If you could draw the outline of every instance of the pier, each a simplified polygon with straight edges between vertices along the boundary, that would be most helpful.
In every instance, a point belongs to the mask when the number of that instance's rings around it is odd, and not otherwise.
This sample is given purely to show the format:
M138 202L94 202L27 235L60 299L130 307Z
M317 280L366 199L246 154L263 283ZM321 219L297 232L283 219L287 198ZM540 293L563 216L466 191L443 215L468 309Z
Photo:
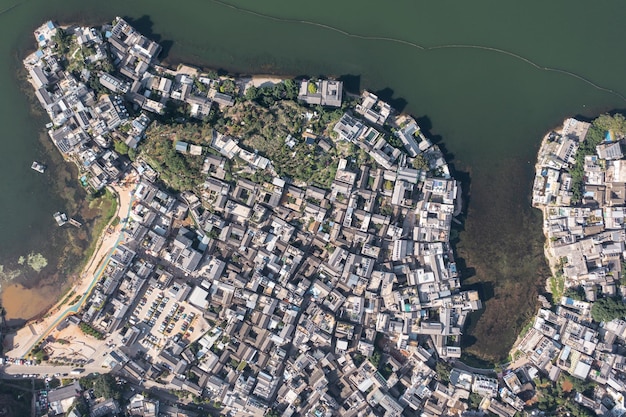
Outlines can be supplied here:
M78 228L79 228L83 225L80 222L72 218L71 217L68 221L68 223Z

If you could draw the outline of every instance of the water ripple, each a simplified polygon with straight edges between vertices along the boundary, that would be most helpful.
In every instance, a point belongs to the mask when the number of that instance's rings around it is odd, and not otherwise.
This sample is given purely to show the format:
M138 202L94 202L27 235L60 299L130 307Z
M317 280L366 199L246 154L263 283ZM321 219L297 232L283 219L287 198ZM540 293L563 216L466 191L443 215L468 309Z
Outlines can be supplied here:
M20 3L16 3L11 6L8 7L2 10L0 10L0 15L4 15L4 14L9 12L21 4L23 3L21 1Z

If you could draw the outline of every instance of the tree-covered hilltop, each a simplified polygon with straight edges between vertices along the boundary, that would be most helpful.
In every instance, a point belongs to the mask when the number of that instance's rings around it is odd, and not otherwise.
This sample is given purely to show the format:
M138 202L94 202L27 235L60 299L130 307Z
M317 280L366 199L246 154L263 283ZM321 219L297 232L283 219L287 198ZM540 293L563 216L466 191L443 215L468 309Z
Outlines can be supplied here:
M342 116L342 110L328 111L322 108L310 109L292 100L278 100L267 108L255 101L245 101L237 104L225 112L224 117L230 122L224 132L241 140L240 146L255 151L271 160L278 176L287 176L297 180L327 188L334 177L340 152L334 147L328 152L323 151L314 144L309 144L302 137L302 132L309 131L314 134L328 135L328 128ZM292 145L287 145L287 138L293 138Z
M204 177L202 173L203 157L176 152L175 147L176 141L180 140L196 144L210 145L210 139L206 142L212 133L212 129L207 126L190 123L186 124L173 124L153 123L148 130L146 138L139 147L139 154L158 172L162 181L170 188L177 191L195 190L202 184Z
M244 95L238 97L234 105L222 111L214 105L209 115L202 120L186 120L183 108L173 109L174 118L165 117L159 122L152 123L138 149L138 155L144 158L160 175L161 180L174 191L197 190L205 180L201 170L204 157L176 152L175 143L180 141L203 146L203 153L218 153L210 147L215 134L219 133L238 139L240 147L268 158L277 174L328 189L336 173L338 157L350 156L357 165L371 160L366 153L347 143L335 143L329 139L333 124L339 120L348 104L344 105L344 109L328 109L321 106L306 106L296 101L297 93L294 80L286 80L271 87L249 87ZM235 157L226 167L230 177L271 177L271 173L260 170L251 175L247 162ZM314 140L307 141L306 136L327 138L329 147L324 151Z

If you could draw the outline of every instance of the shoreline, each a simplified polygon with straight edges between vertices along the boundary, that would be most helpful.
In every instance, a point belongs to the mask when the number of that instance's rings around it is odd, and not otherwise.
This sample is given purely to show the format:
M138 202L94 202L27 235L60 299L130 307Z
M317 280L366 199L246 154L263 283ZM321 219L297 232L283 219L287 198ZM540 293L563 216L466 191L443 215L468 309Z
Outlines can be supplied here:
M60 294L55 302L35 315L27 319L17 318L10 318L21 323L12 328L6 338L12 338L13 349L5 349L5 353L12 353L12 355L21 357L28 353L15 354L16 345L20 346L25 338L31 339L35 336L32 329L39 331L44 328L43 334L37 333L38 341L53 330L51 323L55 323L59 320L59 316L68 316L72 314L60 314L64 307L73 308L81 305L88 297L94 285L89 285L89 292L85 293L77 303L70 304L78 294L82 293L88 281L89 272L95 272L100 266L104 265L107 254L113 250L116 245L108 247L104 245L108 234L122 233L123 223L118 224L113 233L109 232L111 223L120 213L120 188L113 186L108 186L118 201L116 212L104 227L100 235L94 238L96 246L92 255L84 261L84 265L72 274L76 276L69 285L67 289ZM224 76L233 79L237 82L243 82L244 90L251 86L259 88L268 84L272 85L282 82L290 77L283 75L279 76L272 74L228 74ZM202 72L213 71L217 72L221 70L202 66L186 64L182 62L173 65L166 59L159 64L170 71L176 71L183 65L195 71ZM17 286L20 293L30 292L37 298L45 299L45 295L41 295L37 292L37 288L28 288L19 283L10 283L11 287ZM64 30L85 23L71 23L58 26ZM29 76L24 79L33 90L38 89ZM61 154L64 163L78 165L74 161ZM29 49L25 51L27 56L34 53L37 49ZM37 108L36 101L32 101L32 111ZM30 336L22 334L28 329ZM98 262L94 268L94 263L97 258ZM62 284L67 285L67 280Z
M4 352L13 357L25 357L33 347L43 339L64 319L71 315L75 314L87 299L93 288L99 279L101 273L96 272L106 264L106 260L122 240L125 222L121 222L110 231L111 223L122 213L127 213L132 206L132 199L129 192L134 189L135 182L125 186L110 185L119 202L117 206L116 212L104 229L101 235L97 237L97 248L88 260L75 281L50 308L42 312L38 317L25 321L21 328L6 335L4 340L11 339L12 348ZM71 302L80 295L79 301Z
M544 239L543 250L544 258L547 263L550 270L551 276L547 277L543 287L546 293L552 294L550 290L550 281L557 271L557 265L556 261L549 252L549 238L545 220L546 216L547 205L533 205L531 201L531 207L541 211L542 215L542 232ZM520 331L515 341L509 351L509 356L512 360L512 363L518 362L514 355L518 351L518 347L523 340L528 327L531 327L536 317L536 313L529 318L527 323ZM536 160L534 165L535 175L540 167L540 163L539 161L542 150L546 144L551 133L554 132L560 133L563 128L563 122L554 128L547 131L544 135L541 141L535 158ZM532 201L532 187L531 189L531 199Z
M53 298L57 298L46 308L39 311L35 315L25 314L28 318L20 317L12 317L7 320L22 324L9 325L9 330L14 332L31 324L45 320L59 308L74 299L76 287L84 280L83 276L86 270L92 267L94 256L98 254L111 223L119 213L119 198L117 188L109 186L105 188L117 199L116 212L102 228L102 232L88 240L86 246L81 251L83 255L89 251L93 252L87 257L82 256L78 262L69 266L69 272L64 273L65 278L55 282L43 277L36 285L28 286L21 282L7 281L0 290L0 306L4 306L1 301L5 297L4 292L8 288L16 292L15 296L24 298L24 294L31 295L37 299L45 299L51 294L47 292L39 293L41 287L67 286L68 287ZM43 129L43 123L49 123L48 116L37 101L35 93L37 89L32 77L28 76L26 68L22 65L17 74L24 73L16 79L20 85L20 89L27 98L31 117L36 120L41 118L43 122L39 131L40 137L39 141L45 146L44 153L55 153L59 158L57 165L80 171L81 167L77 162L60 152L48 135L47 129ZM79 213L85 209L82 201L72 201ZM25 56L29 56L38 50L29 47L21 50ZM72 177L72 188L81 189L81 185L77 177ZM59 27L65 29L78 25L84 25L84 23L59 24ZM22 313L26 310L21 304L16 307L16 313ZM55 274L59 273L67 265L59 264ZM67 197L60 193L63 199L69 201ZM95 219L91 218L86 221L90 223ZM91 226L98 226L95 221ZM73 294L69 298L68 294Z
M547 212L550 208L550 205L538 204L532 206L542 212L542 231L544 238L544 243L543 247L544 257L550 269L551 276L547 278L544 287L547 293L552 294L550 286L550 280L558 273L558 261L550 254L549 247L549 234L546 226ZM562 123L555 128L548 131L541 140L540 146L537 152L535 167L535 177L540 169L540 157L542 151L548 142L551 133L554 132L561 134L565 125ZM531 192L531 199L532 197L532 190Z

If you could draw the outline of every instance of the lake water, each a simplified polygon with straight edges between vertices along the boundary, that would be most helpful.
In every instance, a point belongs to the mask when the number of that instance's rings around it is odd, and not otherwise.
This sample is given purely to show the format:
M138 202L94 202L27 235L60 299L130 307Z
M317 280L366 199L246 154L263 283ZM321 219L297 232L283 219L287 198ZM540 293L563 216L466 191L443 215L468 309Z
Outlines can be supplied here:
M301 2L268 0L262 2L193 0L181 1L142 0L97 2L92 0L2 0L0 10L0 121L2 128L0 159L0 261L5 276L21 270L16 282L45 291L40 299L52 301L62 292L67 277L58 265L77 258L67 253L67 241L76 239L76 230L57 228L51 214L60 209L71 214L85 194L75 187L74 174L40 137L45 121L31 111L33 100L25 96L18 74L22 58L34 44L32 30L48 18L62 23L83 22L97 25L119 15L132 19L141 31L164 43L169 63L184 62L241 73L347 76L351 88L375 90L394 105L420 118L421 124L444 145L455 168L464 174L469 195L467 218L457 249L466 266L464 283L480 288L486 300L482 316L473 318L465 338L468 352L487 359L503 359L524 321L534 313L537 292L548 273L543 259L540 212L530 209L529 196L536 153L543 133L571 115L589 116L626 106L623 76L626 71L622 17L626 12L626 3L612 0L592 4L578 0L503 2L494 0L469 2L397 0L391 3L370 0ZM38 300L34 309L27 292L12 287L9 317L26 318L47 304ZM20 256L41 253L49 264L39 272L18 263ZM44 177L29 168L35 158L51 165Z

